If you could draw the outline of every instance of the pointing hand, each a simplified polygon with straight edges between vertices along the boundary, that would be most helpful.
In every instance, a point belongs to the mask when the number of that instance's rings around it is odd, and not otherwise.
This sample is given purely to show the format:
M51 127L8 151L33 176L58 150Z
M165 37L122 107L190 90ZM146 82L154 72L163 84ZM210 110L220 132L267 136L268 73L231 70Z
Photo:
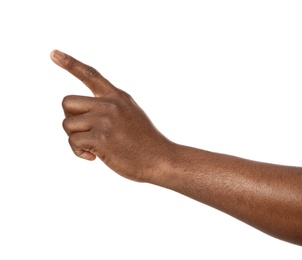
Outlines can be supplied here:
M149 181L161 172L169 160L169 155L173 150L174 144L167 139L156 129L143 111L128 94L114 86L107 80L95 69L77 60L70 56L56 50L51 53L51 58L56 64L69 72L83 82L92 92L95 97L77 96L66 96L63 100L63 108L66 117L63 122L63 127L69 137L69 142L73 151L78 157L89 160L94 160L97 156L108 166L117 173L132 180L144 182Z

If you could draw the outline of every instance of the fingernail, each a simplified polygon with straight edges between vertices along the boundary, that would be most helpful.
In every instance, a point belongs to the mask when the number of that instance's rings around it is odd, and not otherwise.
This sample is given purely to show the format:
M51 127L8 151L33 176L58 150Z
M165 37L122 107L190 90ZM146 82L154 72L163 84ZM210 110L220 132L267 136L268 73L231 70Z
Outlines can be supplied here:
M53 52L53 57L57 59L57 60L61 60L65 59L66 56L65 53L64 53L60 51L56 50Z

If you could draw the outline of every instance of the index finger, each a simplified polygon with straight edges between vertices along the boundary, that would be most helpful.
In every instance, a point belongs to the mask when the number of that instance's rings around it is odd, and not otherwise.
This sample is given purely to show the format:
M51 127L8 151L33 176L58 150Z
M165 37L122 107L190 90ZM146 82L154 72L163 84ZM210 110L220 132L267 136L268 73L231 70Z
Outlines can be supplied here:
M83 82L92 92L96 97L104 96L106 94L113 92L116 88L96 70L96 69L77 60L71 56L57 50L52 51L50 56L54 63L66 70Z

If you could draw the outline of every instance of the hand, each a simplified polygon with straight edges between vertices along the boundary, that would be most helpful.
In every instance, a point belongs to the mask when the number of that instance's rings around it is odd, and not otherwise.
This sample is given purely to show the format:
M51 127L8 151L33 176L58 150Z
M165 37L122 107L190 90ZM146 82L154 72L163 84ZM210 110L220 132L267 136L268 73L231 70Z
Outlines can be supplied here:
M161 172L169 157L169 155L172 150L172 143L167 139L156 129L143 111L127 93L115 87L98 72L93 68L84 64L70 56L56 50L51 53L52 60L58 65L72 74L83 82L92 92L95 97L75 96L66 96L63 101L63 108L66 117L63 122L63 127L69 137L69 142L73 151L78 157L89 160L94 160L97 156L108 166L117 173L129 179L142 182L149 181Z

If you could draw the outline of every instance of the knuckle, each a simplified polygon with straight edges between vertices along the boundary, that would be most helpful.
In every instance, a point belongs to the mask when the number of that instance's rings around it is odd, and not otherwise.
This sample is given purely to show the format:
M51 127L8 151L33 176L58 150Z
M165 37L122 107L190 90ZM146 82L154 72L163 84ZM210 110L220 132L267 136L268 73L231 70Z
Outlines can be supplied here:
M70 96L65 96L62 101L62 107L65 108L67 107L69 102Z
M65 118L62 123L62 126L65 131L68 132L69 128L69 119L67 118Z
M131 96L131 95L124 91L119 91L117 94L116 101L116 105L119 107L125 108L128 107L128 108L134 105L135 103L132 97Z
M121 89L118 93L120 99L123 100L127 101L128 102L133 100L131 96L131 95L126 92L122 90Z
M72 95L67 95L69 96L65 96L62 101L62 106L64 109L68 108L69 105L74 98L74 96Z
M72 147L77 147L78 138L77 138L75 134L71 135L70 135L68 139L68 141L71 147L74 148Z
M84 69L85 76L87 76L89 78L93 78L99 75L98 71L94 68L90 66L86 66L85 71Z

